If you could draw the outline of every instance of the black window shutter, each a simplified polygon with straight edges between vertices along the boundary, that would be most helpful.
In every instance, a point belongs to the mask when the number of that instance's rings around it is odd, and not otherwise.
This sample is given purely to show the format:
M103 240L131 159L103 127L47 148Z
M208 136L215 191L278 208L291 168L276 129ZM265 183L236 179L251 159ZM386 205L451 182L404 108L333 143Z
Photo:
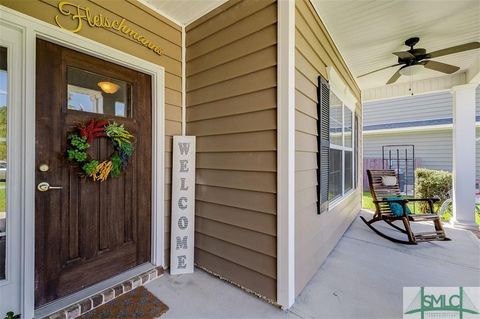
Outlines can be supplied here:
M359 115L355 114L354 127L355 140L354 147L354 167L355 171L354 180L354 187L356 190L358 183L358 170L360 166L358 162L359 144L359 127L358 116Z
M318 146L317 161L317 185L318 203L317 201L318 208L317 210L318 214L328 210L329 178L329 161L330 145L329 122L330 118L329 113L330 109L329 92L329 85L327 80L319 75L318 80L317 96L318 96L317 112L318 116L317 125L318 133L317 142Z

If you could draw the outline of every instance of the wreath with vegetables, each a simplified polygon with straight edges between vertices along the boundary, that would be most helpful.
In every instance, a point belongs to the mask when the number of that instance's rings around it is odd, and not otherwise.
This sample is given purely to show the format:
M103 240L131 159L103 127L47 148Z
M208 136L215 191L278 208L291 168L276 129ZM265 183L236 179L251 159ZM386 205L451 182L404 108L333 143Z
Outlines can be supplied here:
M78 132L71 134L68 139L68 148L66 154L69 161L74 162L81 168L85 176L89 177L94 181L104 182L109 177L115 177L120 176L127 167L134 150L134 137L122 125L104 120L97 120L92 119L87 123L78 125ZM101 161L92 158L88 152L94 138L105 137L111 141L114 150L109 159Z

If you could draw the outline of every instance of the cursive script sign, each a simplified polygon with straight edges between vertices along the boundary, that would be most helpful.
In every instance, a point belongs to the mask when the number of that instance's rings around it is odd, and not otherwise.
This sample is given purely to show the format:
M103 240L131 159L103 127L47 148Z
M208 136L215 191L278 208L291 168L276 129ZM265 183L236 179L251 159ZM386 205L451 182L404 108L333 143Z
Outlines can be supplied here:
M97 27L107 29L111 29L124 34L131 38L140 44L146 47L159 55L163 55L164 50L152 42L144 36L125 24L125 19L117 20L119 19L113 19L101 14L92 14L90 8L81 6L67 1L61 1L58 5L58 9L62 15L55 15L55 22L60 28L68 30L75 33L79 32L83 27L86 24L91 27ZM69 19L74 22L73 28L64 27L64 23L62 23L62 19Z

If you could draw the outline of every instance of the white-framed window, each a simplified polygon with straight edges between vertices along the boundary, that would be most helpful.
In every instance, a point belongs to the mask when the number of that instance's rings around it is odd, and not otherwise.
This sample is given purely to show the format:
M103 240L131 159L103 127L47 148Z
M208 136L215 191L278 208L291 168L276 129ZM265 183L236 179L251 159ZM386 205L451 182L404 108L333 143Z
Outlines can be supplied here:
M318 195L317 202L317 213L320 214L328 210L347 196L357 187L358 173L358 117L355 113L355 106L357 101L348 87L342 80L334 68L328 67L329 78L328 82L321 74L318 78L317 98L318 96L317 111L318 116L317 127L318 132L317 141L317 191Z
M354 178L355 163L354 154L354 113L331 89L330 94L330 119L329 123L330 141L329 161L328 184L328 199L330 202L335 201L343 197L355 187Z

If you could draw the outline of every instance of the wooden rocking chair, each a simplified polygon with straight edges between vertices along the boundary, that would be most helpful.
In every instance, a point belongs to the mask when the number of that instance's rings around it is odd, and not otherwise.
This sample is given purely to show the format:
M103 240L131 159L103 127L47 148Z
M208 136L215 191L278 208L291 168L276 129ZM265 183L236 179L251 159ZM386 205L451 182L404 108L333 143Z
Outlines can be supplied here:
M394 170L367 170L367 172L372 198L376 208L374 216L371 220L367 221L363 216L360 217L366 224L370 228L376 233L381 236L396 243L416 245L418 242L440 240L450 240L446 235L441 223L439 215L434 213L433 203L439 200L435 198L411 199L398 199L384 200L384 198L400 196L399 178ZM379 221L383 221L395 229L408 237L408 241L397 239L387 235L376 228L372 224ZM422 201L427 202L431 214L407 214L406 206L408 202L419 202ZM410 223L419 221L432 221L436 231L429 232L413 233ZM392 213L389 203L396 202L401 205L403 213L400 217ZM387 179L393 180L392 177L396 179L396 183L388 183L388 186L383 183ZM395 221L402 221L404 229L394 224Z

